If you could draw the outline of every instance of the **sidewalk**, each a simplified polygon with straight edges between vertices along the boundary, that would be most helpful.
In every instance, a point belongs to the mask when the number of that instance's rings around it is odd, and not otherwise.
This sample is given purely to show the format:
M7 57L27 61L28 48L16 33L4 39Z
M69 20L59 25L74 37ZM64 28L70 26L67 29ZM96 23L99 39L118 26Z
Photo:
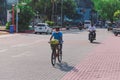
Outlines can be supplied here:
M5 35L10 33L6 31L0 31L0 35Z
M0 35L5 35L10 33L8 32L7 32L4 26L0 26Z
M11 34L10 32L5 29L5 26L0 26L0 35ZM27 30L24 32L19 32L22 33L33 33L35 31L31 30ZM16 33L15 31L14 33Z
M89 52L93 54L87 56L84 60L79 63L81 64L76 65L73 70L72 70L65 75L61 80L120 80L120 36L112 36L107 39L108 40L103 41L100 45L95 48L94 50L95 51Z

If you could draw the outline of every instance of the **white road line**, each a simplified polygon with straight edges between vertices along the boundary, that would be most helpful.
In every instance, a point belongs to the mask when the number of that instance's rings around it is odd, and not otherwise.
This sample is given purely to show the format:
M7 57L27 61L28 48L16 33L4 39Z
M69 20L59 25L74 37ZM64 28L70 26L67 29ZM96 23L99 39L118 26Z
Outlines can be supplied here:
M8 34L4 35L1 35L0 38L9 37L18 35L20 34Z
M40 41L45 41L43 40L39 40L28 44L28 46L36 44L42 42Z
M20 47L27 46L27 44L18 44L10 46L14 48L16 47Z
M41 42L41 41L45 41L43 40L39 40L31 43L19 44L14 45L10 46L13 48L20 47L30 46Z
M9 49L1 49L0 52L4 52L8 50Z
M30 51L27 51L22 53L20 54L11 56L15 58L17 57L28 56L28 53L30 53Z

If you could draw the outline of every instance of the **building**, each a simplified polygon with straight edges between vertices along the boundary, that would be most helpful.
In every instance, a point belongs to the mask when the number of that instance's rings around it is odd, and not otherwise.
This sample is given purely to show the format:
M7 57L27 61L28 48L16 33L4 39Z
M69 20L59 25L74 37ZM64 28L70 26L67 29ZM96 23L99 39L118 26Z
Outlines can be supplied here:
M93 20L93 19L93 15L96 15L96 13L93 9L94 5L92 1L90 0L75 0L77 4L77 9L76 9L78 14L81 15L81 16L80 20L83 21L88 20L92 20L94 21L96 20L94 17L94 20ZM94 12L93 13L93 11L94 11Z

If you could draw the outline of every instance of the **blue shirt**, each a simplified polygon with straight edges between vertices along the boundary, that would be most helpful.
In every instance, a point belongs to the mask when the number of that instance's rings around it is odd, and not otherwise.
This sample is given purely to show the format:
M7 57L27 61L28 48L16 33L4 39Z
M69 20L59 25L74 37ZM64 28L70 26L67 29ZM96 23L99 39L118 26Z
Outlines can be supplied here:
M59 31L57 34L57 32L53 32L52 35L54 38L55 39L59 40L61 44L63 42L62 37L63 36L62 32Z

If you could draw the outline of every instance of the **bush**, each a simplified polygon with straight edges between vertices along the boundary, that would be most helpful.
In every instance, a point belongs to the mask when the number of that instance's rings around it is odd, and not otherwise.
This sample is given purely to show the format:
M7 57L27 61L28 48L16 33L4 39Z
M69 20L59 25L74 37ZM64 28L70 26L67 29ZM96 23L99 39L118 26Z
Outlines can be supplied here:
M6 30L9 30L11 23L12 22L7 22L6 25Z
M45 23L46 23L51 27L55 26L54 25L54 22L52 21L45 21Z

